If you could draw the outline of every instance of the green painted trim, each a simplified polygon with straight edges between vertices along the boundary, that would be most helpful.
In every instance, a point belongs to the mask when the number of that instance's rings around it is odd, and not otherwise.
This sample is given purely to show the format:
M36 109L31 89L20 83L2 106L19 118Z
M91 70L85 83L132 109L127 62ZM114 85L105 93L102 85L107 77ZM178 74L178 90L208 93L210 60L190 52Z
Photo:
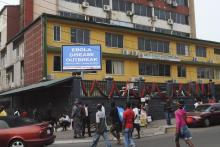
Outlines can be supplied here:
M48 52L52 52L61 53L61 49L62 48L58 47L47 46L47 50Z
M43 32L44 30L43 35L43 43L42 47L43 45L44 55L44 65L42 66L44 66L43 70L44 68L43 75L45 77L47 77L47 17L43 17L42 21L43 19Z
M139 58L137 56L127 55L120 54L108 53L102 53L104 57L117 58L130 59L134 59L140 61L147 61L145 60L150 61L161 61L159 60L158 60ZM164 61L162 62L170 63L181 64L192 65L205 66L220 67L220 64L214 63L203 62L185 61L176 62L168 61Z

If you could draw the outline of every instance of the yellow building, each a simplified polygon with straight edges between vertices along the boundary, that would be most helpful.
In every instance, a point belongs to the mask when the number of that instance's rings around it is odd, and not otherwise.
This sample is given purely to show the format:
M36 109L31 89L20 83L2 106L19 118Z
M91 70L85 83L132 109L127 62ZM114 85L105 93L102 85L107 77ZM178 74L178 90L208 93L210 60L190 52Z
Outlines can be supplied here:
M191 81L206 83L211 79L216 83L220 83L220 43L216 42L181 37L159 33L151 32L120 26L115 26L106 24L96 23L89 21L82 21L50 15L44 15L45 19L45 38L47 55L45 57L46 74L56 78L71 76L72 72L62 72L60 63L61 49L61 45L86 44L100 44L102 48L102 70L92 72L84 74L83 78L87 80L102 80L108 77L112 77L117 81L130 81L141 77L145 79L146 82L152 82L165 83L169 80L174 80L178 83L187 83Z

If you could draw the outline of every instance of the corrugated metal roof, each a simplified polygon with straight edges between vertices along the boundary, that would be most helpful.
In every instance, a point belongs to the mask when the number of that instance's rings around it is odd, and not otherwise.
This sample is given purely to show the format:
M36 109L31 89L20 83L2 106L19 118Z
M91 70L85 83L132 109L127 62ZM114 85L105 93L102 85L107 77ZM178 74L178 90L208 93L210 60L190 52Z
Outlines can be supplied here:
M11 90L1 93L0 96L1 97L12 95L14 95L14 94L28 91L35 90L37 89L50 87L56 85L67 81L72 79L74 77L66 77L68 78L64 78L52 80L38 83L37 84L33 84L28 86L23 87Z

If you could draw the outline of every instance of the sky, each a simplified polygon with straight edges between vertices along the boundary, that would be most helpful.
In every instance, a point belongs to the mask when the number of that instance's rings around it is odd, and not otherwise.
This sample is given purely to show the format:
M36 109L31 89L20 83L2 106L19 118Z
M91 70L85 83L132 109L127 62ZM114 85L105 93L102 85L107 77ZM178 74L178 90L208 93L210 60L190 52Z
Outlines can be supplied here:
M196 26L197 38L207 40L220 42L220 10L219 8L220 4L220 0L194 0L195 2L195 8L196 22ZM9 4L18 4L19 2L19 0L0 0L0 11L4 5Z

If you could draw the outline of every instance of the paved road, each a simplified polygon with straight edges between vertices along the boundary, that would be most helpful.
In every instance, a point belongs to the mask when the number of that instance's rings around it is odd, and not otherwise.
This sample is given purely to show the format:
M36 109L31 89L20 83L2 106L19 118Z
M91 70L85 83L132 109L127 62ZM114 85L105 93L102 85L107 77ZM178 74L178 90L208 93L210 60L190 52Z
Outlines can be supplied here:
M220 133L220 126L213 126L215 127L205 128L195 128L191 129L191 130L193 134L193 141L195 145L195 147L219 147L220 139L219 137ZM164 135L151 137L148 137L137 140L135 140L137 147L174 147L174 139L173 134L168 134ZM67 144L53 145L49 147L90 147L88 146L92 143L87 143L83 144L82 143L78 144ZM112 141L112 146L115 147L123 147L123 145L120 146L113 143ZM187 147L183 141L181 141L181 147ZM97 146L100 147L105 147L103 143L101 143Z

